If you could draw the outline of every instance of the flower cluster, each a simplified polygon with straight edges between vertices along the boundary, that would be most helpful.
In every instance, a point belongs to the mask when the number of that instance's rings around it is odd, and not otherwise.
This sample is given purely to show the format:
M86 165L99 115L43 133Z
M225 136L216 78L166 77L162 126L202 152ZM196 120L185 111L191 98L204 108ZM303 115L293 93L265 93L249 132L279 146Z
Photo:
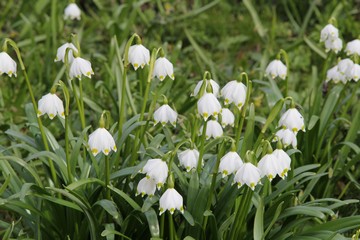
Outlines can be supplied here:
M321 32L320 40L321 42L325 42L325 51L327 52L332 51L336 54L341 50L343 46L343 42L342 41L339 37L339 32L337 28L333 25L329 23L329 24L324 27Z

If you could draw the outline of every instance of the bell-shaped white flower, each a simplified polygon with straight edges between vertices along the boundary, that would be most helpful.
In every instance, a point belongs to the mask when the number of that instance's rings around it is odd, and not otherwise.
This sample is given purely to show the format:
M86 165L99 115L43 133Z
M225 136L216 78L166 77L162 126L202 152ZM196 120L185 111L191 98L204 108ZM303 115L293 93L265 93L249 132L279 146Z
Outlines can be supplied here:
M155 61L153 73L153 77L155 76L161 81L163 81L165 78L167 76L173 80L175 79L173 67L173 65L169 60L164 57L160 57Z
M82 75L87 76L85 77L91 78L91 74L92 76L94 74L93 70L89 61L79 57L76 57L72 62L70 67L69 74L70 79L72 79L75 77L81 80Z
M254 190L256 185L260 182L261 176L261 172L259 168L250 163L244 163L239 169L236 173L234 179L234 184L236 181L238 188L245 184L251 188L253 190Z
M357 82L359 80L360 76L360 65L358 64L353 64L351 68L348 68L346 72L345 73L347 79L350 80L352 79L353 80Z
M145 173L147 177L153 179L155 182L158 189L160 189L162 187L166 180L168 176L168 167L165 161L164 161L160 159L149 159L143 168L144 169L140 170L141 173Z
M97 128L92 134L89 135L89 139L88 141L89 147L93 155L96 156L99 152L103 152L106 155L108 155L112 149L115 153L117 150L114 139L110 133L104 128L102 127Z
M2 75L4 73L11 77L13 76L11 75L17 76L16 72L17 70L17 65L15 61L5 52L1 52L0 55L0 75Z
M336 38L334 39L327 39L325 42L325 51L327 52L331 51L335 52L336 55L339 51L341 51L343 44L341 39L340 38Z
M296 133L300 130L301 130L305 132L304 118L303 117L296 108L290 108L282 115L279 121L279 126L284 127L282 128L287 128L291 130Z
M68 48L71 49L68 52L68 59L69 63L73 63L72 62L74 58L73 56L74 52L78 53L78 49L71 43L65 43L57 49L57 52L56 57L54 61L56 62L60 61L65 62L65 56L67 47Z
M223 130L221 126L217 121L213 120L209 120L207 123L206 134L205 132L206 138L207 140L212 137L215 138L219 137L223 135ZM201 134L203 130L203 126L201 126L200 130L200 134Z
M265 71L265 75L274 79L274 78L279 77L284 80L286 80L285 79L287 75L287 69L286 65L285 65L280 61L282 60L274 60L270 62Z
M346 59L342 59L342 60L338 62L337 67L338 65L338 70L341 74L345 74L349 68L353 68L351 67L355 64L354 63L351 59L347 58Z
M199 114L203 117L205 121L207 120L209 116L212 116L217 117L217 116L221 111L221 105L213 93L206 93L198 100L197 105L197 107Z
M261 173L261 177L267 176L267 177L271 182L273 178L274 179L279 172L281 173L279 164L278 163L277 158L272 154L274 153L269 153L271 154L266 154L266 155L262 157L258 163L258 168L260 169Z
M155 125L160 122L164 127L167 122L168 122L172 124L174 126L176 126L177 115L179 115L167 104L165 104L160 107L154 112L154 117Z
M64 19L67 20L67 19L76 20L74 19L80 20L81 18L81 11L79 7L74 3L71 3L65 8L64 13Z
M146 48L141 44L137 44L130 46L128 54L128 60L133 66L136 71L139 67L143 68L144 66L149 64L150 58L150 53L148 49Z
M220 163L218 172L221 173L222 173L222 177L226 177L226 176L237 172L243 163L243 162L237 152L233 151L230 151L220 159Z
M240 109L244 105L246 98L246 93L247 87L242 83L235 80L229 82L222 88L221 93L221 94L224 99L224 103L225 105L233 103Z
M351 55L358 54L356 55L360 56L360 41L359 39L355 39L355 40L348 42L346 46L345 51L349 57L350 54Z
M214 80L210 79L211 80L206 80L205 85L206 83L205 89L207 88L208 84L210 84L212 88L213 92L213 93L217 98L219 94L220 87ZM202 80L198 82L195 88L193 94L192 92L192 96L196 96L195 97L199 94L201 87L203 83L203 80Z
M199 154L198 150L194 149L187 149L177 154L179 159L180 165L182 165L186 170L188 172L192 169L197 167L199 159Z
M286 152L281 149L275 149L272 154L277 160L277 166L278 170L277 174L282 178L284 179L287 175L288 171L291 170L291 159Z
M229 125L233 127L234 125L235 117L233 113L227 108L222 108L221 115L221 123L222 127L227 127L225 126Z
M332 24L328 24L323 28L321 32L321 36L320 41L323 42L329 39L333 39L338 38L338 29L334 26Z
M38 117L43 115L46 114L48 115L50 119L52 119L57 115L62 118L65 118L64 111L63 103L62 101L56 94L52 93L49 93L45 95L38 101L38 110L37 115Z
M346 76L345 74L341 74L338 69L338 66L336 65L327 71L326 83L332 80L335 83L339 83L340 81L345 82L347 81Z
M284 147L286 147L292 144L293 148L297 148L297 140L296 135L292 130L288 129L280 129L275 133L275 137L273 141L281 141L282 145L283 143Z
M137 187L136 196L140 194L141 194L143 198L146 194L147 195L150 197L152 197L154 194L156 190L156 184L154 180L150 178L146 177L142 179L141 179L138 184Z
M160 211L159 215L163 214L167 209L171 214L173 214L176 209L178 210L182 213L184 213L183 201L183 197L173 188L168 188L160 198L159 203L159 211Z

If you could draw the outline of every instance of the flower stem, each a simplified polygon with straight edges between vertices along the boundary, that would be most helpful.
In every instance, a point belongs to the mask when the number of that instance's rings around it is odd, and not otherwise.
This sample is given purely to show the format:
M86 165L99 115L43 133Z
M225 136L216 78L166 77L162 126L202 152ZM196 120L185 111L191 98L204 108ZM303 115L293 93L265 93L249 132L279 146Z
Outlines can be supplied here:
M26 69L24 63L23 63L20 51L16 43L10 39L6 38L4 44L5 46L8 42L10 44L16 53L18 59L21 67L21 69L23 72L26 83L30 96L35 114L39 113L38 112L37 104L33 93L30 81L28 77ZM40 117L37 117L37 120L42 139L44 146L45 150L49 152L49 147L43 125ZM50 169L51 175L54 182L54 184L57 188L59 186L57 177L55 167L51 159L49 158L48 157L48 162Z
M206 136L207 122L208 121L205 121L203 127L203 129L200 141L201 141L201 145L200 147L199 158L197 167L197 171L200 175L202 163L202 159L204 154L205 140Z
M108 186L109 186L110 180L110 166L109 162L110 160L108 156L105 156L105 182L106 198L107 200L111 200L110 189Z

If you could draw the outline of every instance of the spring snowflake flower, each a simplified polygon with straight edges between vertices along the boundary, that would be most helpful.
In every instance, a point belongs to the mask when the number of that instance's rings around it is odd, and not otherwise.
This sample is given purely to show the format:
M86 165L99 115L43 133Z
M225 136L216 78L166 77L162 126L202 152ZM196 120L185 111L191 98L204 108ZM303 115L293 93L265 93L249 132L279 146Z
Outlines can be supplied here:
M277 171L278 176L282 178L283 180L287 175L288 171L291 170L291 159L286 152L281 149L277 149L273 151L272 155L275 156L275 157L277 161L276 166L277 164L278 173Z
M179 161L182 166L185 167L185 168L188 173L191 169L196 168L199 160L199 154L198 150L194 149L188 149L178 153L178 155Z
M229 82L222 88L221 93L221 95L225 98L224 103L225 105L233 103L239 108L237 109L241 109L245 102L246 96L246 90L247 90L246 86L242 83L235 80Z
M56 62L60 61L65 62L65 56L67 47L71 49L68 51L68 60L70 64L71 64L74 58L73 55L73 51L78 52L78 49L71 43L65 43L57 49L57 52L56 57L54 61Z
M274 79L274 78L279 77L284 80L286 80L285 79L287 75L287 69L286 65L285 65L279 60L274 60L270 62L265 71L265 75Z
M345 83L347 81L346 76L345 74L341 74L338 69L338 66L336 65L327 71L326 83L332 80L335 83L339 83L341 81Z
M168 167L165 161L164 161L160 159L149 159L145 165L142 170L139 171L142 173L146 173L146 177L149 178L150 178L155 181L157 188L159 189L162 187L166 180L168 176Z
M205 89L206 89L208 84L212 84L211 85L213 91L213 93L217 98L219 94L220 87L214 80L210 79L211 80L206 80L206 84ZM195 88L193 94L192 92L192 96L196 96L195 97L198 95L202 85L203 81L204 80L202 80L198 82Z
M351 59L347 58L346 59L342 59L342 60L338 62L337 67L338 65L338 70L341 74L345 74L349 68L353 68L351 67L355 64L354 63Z
M46 114L48 115L50 119L52 119L57 115L62 118L65 118L64 111L63 103L62 101L57 95L52 93L49 93L45 95L38 101L38 110L37 115L38 117L43 115Z
M155 111L154 114L155 125L160 122L164 127L167 122L168 122L172 124L175 128L176 124L177 116L178 115L168 104L164 104Z
M211 137L215 138L219 137L223 135L223 130L221 126L217 121L213 120L209 120L207 123L206 134L205 133L207 141ZM203 126L201 126L200 130L200 134L202 134L203 128Z
M144 66L149 64L150 58L150 53L148 49L146 48L141 44L137 44L130 46L128 54L128 60L133 66L136 71L139 67L143 68Z
M230 151L220 159L219 171L217 172L222 173L222 177L226 177L226 176L237 172L243 163L239 155L234 151Z
M358 64L353 64L351 68L348 68L346 72L345 73L347 79L350 80L352 79L353 80L357 82L359 80L360 76L360 65Z
M337 28L331 24L328 24L323 28L321 32L321 36L320 41L323 42L329 39L334 39L338 38L338 33L339 33Z
M235 117L233 113L227 108L222 108L221 115L221 124L224 129L227 125L229 125L233 127L234 125Z
M169 210L172 215L176 209L180 211L182 213L184 213L183 201L183 197L173 188L168 188L160 198L159 202L160 208L159 206L159 211L160 211L159 215L163 214L166 210Z
M164 57L159 57L155 62L154 66L153 77L155 76L161 81L163 81L165 78L167 76L173 80L175 79L173 67L173 65L169 60Z
M234 184L236 181L238 188L245 184L249 186L252 190L254 190L256 185L260 182L261 176L261 171L257 167L250 163L244 163L239 169L236 173L234 179Z
M79 57L76 57L72 62L69 73L70 79L72 79L75 77L81 80L81 76L83 75L89 78L91 78L91 74L92 76L94 73L92 69L91 64L89 61Z
M5 73L10 77L12 77L13 74L16 78L17 76L16 72L17 70L17 65L15 61L5 52L1 52L0 55L0 75L4 73Z
M359 39L355 39L355 40L348 42L346 46L345 51L349 57L349 55L353 55L355 54L359 56L360 56L360 41Z
M221 111L221 105L215 95L211 93L206 93L198 100L197 104L197 108L200 115L203 116L203 117L205 121L207 120L209 116L212 116L217 117L217 116Z
M282 145L283 143L284 147L286 147L292 144L293 148L297 148L297 141L296 134L292 131L288 129L280 129L275 133L275 137L273 141L281 141Z
M274 179L279 172L281 173L277 158L276 157L272 152L271 154L267 154L261 158L258 164L258 168L260 169L261 173L261 177L267 176L270 182L271 181Z
M333 39L327 39L325 42L325 51L327 52L332 51L336 54L340 51L341 51L343 44L341 39L340 38L337 38Z
M112 149L115 153L117 150L114 139L110 133L104 128L100 127L101 128L96 129L93 133L89 135L89 139L88 141L89 147L93 155L95 156L100 152L102 152L106 155L108 155Z
M65 8L64 13L64 19L67 20L67 19L76 20L74 19L80 20L81 18L81 11L79 7L74 3L71 3Z
M300 130L304 131L305 133L304 119L297 109L295 108L290 108L282 115L279 121L279 126L284 127L282 128L287 128L291 130L295 133L296 133Z
M140 194L141 194L143 198L146 194L147 195L150 197L152 197L154 194L156 190L156 184L154 180L150 178L144 177L146 178L141 179L138 184L137 187L136 196Z

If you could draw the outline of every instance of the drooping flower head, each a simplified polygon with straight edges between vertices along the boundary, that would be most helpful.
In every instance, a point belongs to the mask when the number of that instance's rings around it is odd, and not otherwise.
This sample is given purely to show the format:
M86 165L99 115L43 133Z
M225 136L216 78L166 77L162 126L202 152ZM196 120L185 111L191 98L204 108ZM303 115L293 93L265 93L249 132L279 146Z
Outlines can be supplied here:
M205 135L207 140L212 137L212 138L216 138L222 136L223 134L223 130L220 124L215 120L209 120L207 123L206 131ZM200 134L201 134L203 130L203 126L201 126L200 130Z
M253 190L254 190L256 186L260 181L261 177L261 173L260 169L259 169L251 163L243 163L237 172L234 178L234 184L236 181L238 188L245 184Z
M338 65L336 65L327 71L326 82L328 82L332 80L335 83L339 83L340 81L345 83L347 81L346 76L346 75L339 72Z
M320 41L323 42L324 42L329 39L332 40L338 38L339 34L339 32L337 28L333 25L331 24L327 24L321 31Z
M277 161L276 166L277 164L278 173L277 171L278 176L282 178L283 180L287 175L288 171L291 170L291 159L286 152L281 149L277 149L273 151L272 155L275 156L275 157Z
M351 59L347 58L345 58L338 62L337 67L338 65L338 70L341 74L345 74L348 70L348 69L353 68L351 67L355 64L354 63Z
M74 3L71 3L65 8L64 13L64 19L67 20L67 19L76 20L74 19L80 20L81 18L81 11L79 7Z
M138 184L137 187L136 196L140 194L141 194L143 198L146 194L147 195L150 197L152 197L154 194L156 190L156 184L154 180L150 178L144 177L146 178L141 179Z
M82 75L87 76L85 77L91 78L91 74L92 76L94 73L92 69L91 64L89 61L84 59L80 57L76 57L72 62L70 68L69 75L70 79L73 79L75 77L81 80Z
M17 70L17 65L15 61L5 52L1 52L0 55L0 75L4 73L8 75L10 77L12 77L12 75L17 76L16 72Z
M50 119L52 119L57 115L62 118L65 118L63 103L61 99L54 93L49 93L45 95L38 101L38 110L37 115L38 117L43 115L46 114L48 115Z
M302 116L299 112L295 107L288 109L281 117L279 121L279 126L289 129L296 133L301 130L305 132L304 118Z
M68 60L70 64L71 64L74 58L73 54L76 53L78 53L78 49L71 43L65 43L57 49L57 52L56 57L54 61L56 62L61 61L65 63L65 61L66 49L69 48L70 50L68 52Z
M106 155L108 155L111 151L112 149L115 153L117 150L114 139L112 136L104 127L100 126L101 127L97 128L94 132L89 135L89 139L88 142L90 150L95 157L98 153L102 152Z
M210 84L212 88L212 92L217 98L219 94L220 87L217 82L213 81L215 80L209 79L211 80L205 80L205 89L207 88L209 84ZM202 80L198 82L192 94L192 96L193 96L197 97L199 93L203 83L203 80Z
M155 182L158 189L160 189L164 184L168 176L168 167L165 161L164 161L160 159L149 159L145 165L140 171L141 173L145 173L147 178L151 178Z
M265 75L274 79L274 78L279 77L284 80L286 80L285 79L287 75L287 67L281 62L282 61L277 59L272 61L271 61L267 67L265 71Z
M275 178L279 171L280 172L281 172L278 163L277 158L272 154L274 153L268 153L261 158L258 164L258 168L260 169L261 173L261 177L267 176L270 182L271 181Z
M275 137L273 141L281 141L282 145L283 143L284 147L286 147L292 144L293 148L297 148L297 140L296 135L292 130L288 129L280 129L275 133Z
M164 127L166 123L171 123L174 127L176 126L177 116L178 114L167 104L165 104L160 107L154 112L154 116L155 126L157 123L161 123Z
M341 39L340 38L336 38L334 39L327 39L325 42L325 51L327 52L332 51L336 54L341 51L343 44Z
M197 107L199 114L203 117L205 121L211 116L217 117L218 115L221 111L221 105L213 93L207 93L207 92L198 100Z
M167 58L163 57L159 57L155 62L154 66L153 77L155 76L161 81L163 81L165 78L167 76L173 80L175 79L173 67L173 65Z
M160 206L159 209L160 212L159 215L163 214L167 209L172 215L174 213L176 209L178 210L182 213L184 213L183 201L183 197L173 188L168 188L160 198L159 203Z
M129 63L133 65L133 66L136 71L139 67L144 68L144 66L149 64L150 60L150 53L148 49L144 47L141 43L140 43L130 46L128 54L128 59Z
M236 173L239 169L243 163L242 160L238 154L234 151L231 151L226 154L220 159L220 163L218 172L221 173L222 173L222 177L225 177L233 173Z
M227 105L233 103L239 108L237 109L241 109L245 102L246 98L246 93L247 87L242 83L236 80L234 80L229 82L223 87L221 91L221 95L224 99L224 104Z
M235 117L233 113L227 108L222 108L221 115L221 124L224 129L227 125L229 125L233 127L234 125Z
M177 154L179 159L180 165L182 165L186 170L188 172L192 169L197 167L199 159L199 154L198 150L194 149L187 149Z
M346 46L345 51L346 52L348 56L357 54L356 55L360 56L360 41L359 39L355 39L355 40L348 42Z
M354 63L351 68L348 68L345 73L347 80L354 80L356 82L359 80L360 76L360 65L355 63Z

